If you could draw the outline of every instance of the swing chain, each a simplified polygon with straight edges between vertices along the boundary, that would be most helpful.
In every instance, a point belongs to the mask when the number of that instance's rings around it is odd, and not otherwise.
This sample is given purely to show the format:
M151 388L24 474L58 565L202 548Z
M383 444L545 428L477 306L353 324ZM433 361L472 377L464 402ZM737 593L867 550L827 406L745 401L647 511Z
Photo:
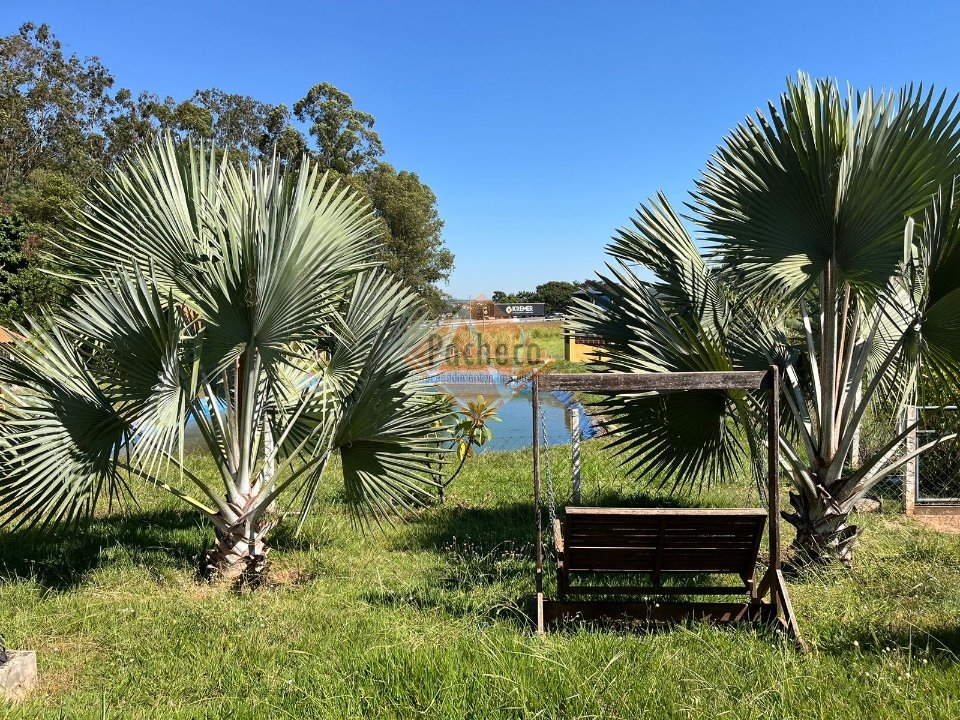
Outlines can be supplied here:
M548 509L550 524L550 528L552 529L557 519L556 508L556 500L554 483L550 460L550 447L547 435L544 410L540 409L541 434L543 438L544 456L547 481Z

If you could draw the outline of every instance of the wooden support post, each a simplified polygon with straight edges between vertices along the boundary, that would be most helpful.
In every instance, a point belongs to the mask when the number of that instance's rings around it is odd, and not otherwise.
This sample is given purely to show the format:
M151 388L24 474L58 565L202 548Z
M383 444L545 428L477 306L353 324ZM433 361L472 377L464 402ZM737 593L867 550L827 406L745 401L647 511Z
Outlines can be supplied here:
M768 527L769 535L770 567L780 569L780 537L779 530L780 508L779 465L779 444L780 440L779 427L779 395L780 391L779 372L777 366L770 366L770 394L768 408L768 481L767 491L768 495Z
M767 486L769 549L770 559L769 566L772 571L779 572L781 566L780 555L780 498L779 475L779 444L780 440L779 427L779 396L780 392L779 371L776 366L771 365L769 370L770 380L768 411L768 482ZM781 602L777 592L772 592L772 599L778 614L781 609Z

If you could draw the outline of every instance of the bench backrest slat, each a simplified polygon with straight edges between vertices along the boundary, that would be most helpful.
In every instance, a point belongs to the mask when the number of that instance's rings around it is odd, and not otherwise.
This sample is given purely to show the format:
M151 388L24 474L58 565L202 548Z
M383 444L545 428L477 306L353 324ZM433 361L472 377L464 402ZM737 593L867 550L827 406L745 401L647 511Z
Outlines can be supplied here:
M749 509L724 509L658 508L654 509L616 508L587 508L569 507L566 511L566 525L564 535L567 571L578 572L696 573L735 573L744 576L752 576L766 519L766 511Z

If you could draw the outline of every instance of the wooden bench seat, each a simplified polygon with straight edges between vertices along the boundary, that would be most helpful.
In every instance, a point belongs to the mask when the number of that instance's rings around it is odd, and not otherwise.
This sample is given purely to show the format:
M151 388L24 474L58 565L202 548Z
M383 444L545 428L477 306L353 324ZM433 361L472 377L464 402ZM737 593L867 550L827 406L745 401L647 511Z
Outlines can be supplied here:
M564 528L557 519L553 529L560 595L575 594L702 594L721 595L746 594L755 597L755 569L767 513L759 509L641 508L567 507ZM735 586L699 585L691 586L663 586L663 579L672 576L699 576L704 574L736 575L741 583ZM611 585L572 583L573 577L582 580L599 573L610 573L628 576L646 576L647 584Z
M531 597L530 618L538 633L545 632L549 624L571 620L657 623L702 620L719 623L747 622L779 627L794 639L801 652L805 650L780 564L780 370L773 364L765 371L535 374L532 392L533 446L533 498L535 511L536 594ZM618 508L567 507L564 523L553 523L560 597L550 599L544 591L544 548L541 482L540 395L542 391L587 392L608 396L684 391L725 392L732 390L767 392L766 493L768 509ZM769 538L769 561L759 583L755 572L765 523ZM691 599L705 595L737 595L741 597L708 602ZM717 585L717 575L736 579L729 585ZM571 599L569 595L592 595L601 597ZM689 599L675 597L669 602L659 596L693 596ZM578 463L573 462L575 486Z

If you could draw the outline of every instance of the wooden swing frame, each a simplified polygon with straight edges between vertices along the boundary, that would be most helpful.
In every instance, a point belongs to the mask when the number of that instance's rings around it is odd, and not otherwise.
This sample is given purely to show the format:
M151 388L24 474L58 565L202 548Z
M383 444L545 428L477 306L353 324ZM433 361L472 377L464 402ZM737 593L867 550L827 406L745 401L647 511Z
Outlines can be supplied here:
M531 619L539 634L550 624L563 619L663 622L703 620L721 624L740 622L761 623L782 628L795 641L801 652L806 652L781 569L780 553L779 410L780 381L778 368L772 365L768 370L690 373L537 374L532 383L534 503L536 530L536 594ZM539 425L540 391L582 391L608 395L690 390L734 390L766 390L768 395L767 488L768 506L765 513L756 509L642 508L568 508L568 532L571 518L584 529L577 538L565 538L558 520L552 529L558 562L559 599L545 599ZM571 594L600 595L746 595L740 602L666 602L568 599ZM651 585L618 587L570 585L571 573L588 574L592 572L611 572L650 576ZM661 585L661 574L682 575L691 578L706 573L738 574L744 585L735 587L710 585L674 587ZM764 521L768 531L770 561L761 581L756 583L754 575ZM632 536L617 542L618 533ZM740 527L731 535L730 527Z

